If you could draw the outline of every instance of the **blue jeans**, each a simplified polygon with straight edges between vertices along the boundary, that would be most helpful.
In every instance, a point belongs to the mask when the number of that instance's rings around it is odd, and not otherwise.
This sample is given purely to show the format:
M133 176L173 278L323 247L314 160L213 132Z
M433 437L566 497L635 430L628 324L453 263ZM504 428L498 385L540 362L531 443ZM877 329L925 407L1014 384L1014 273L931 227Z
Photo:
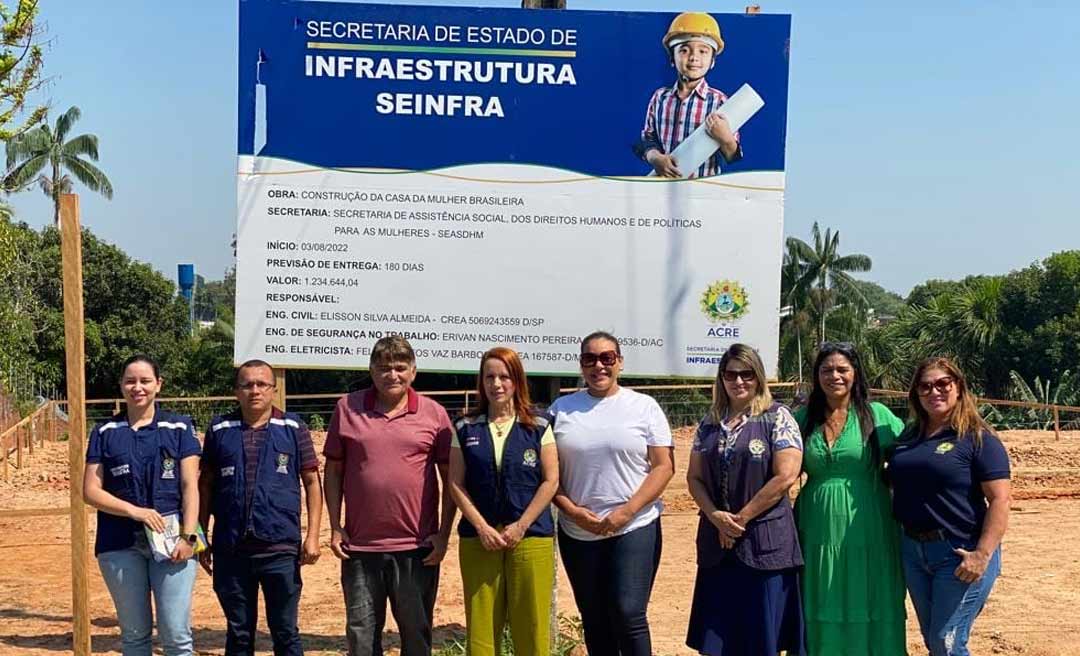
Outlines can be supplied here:
M254 645L257 628L259 587L263 590L267 624L271 634L275 656L302 656L303 652L298 625L298 605L302 586L299 559L297 552L254 555L230 553L222 549L214 551L213 564L213 585L227 622L225 653L229 656L250 656L254 654Z
M659 518L650 524L625 534L594 541L582 541L570 537L560 529L558 539L563 561L581 617L588 656L652 656L651 639L647 616L647 608L662 549L662 534Z
M151 609L151 592L156 610L159 641L166 656L190 656L193 652L190 612L197 567L196 561L192 559L178 563L170 561L158 562L153 559L142 531L131 548L100 553L98 559L100 570L114 603L121 632L122 656L151 656L151 637L154 615Z
M950 541L918 542L905 535L902 540L902 561L906 583L916 612L924 642L931 656L970 656L967 644L973 622L981 611L1001 570L1000 548L994 552L982 577L974 583L965 583L956 578L954 571L961 561Z

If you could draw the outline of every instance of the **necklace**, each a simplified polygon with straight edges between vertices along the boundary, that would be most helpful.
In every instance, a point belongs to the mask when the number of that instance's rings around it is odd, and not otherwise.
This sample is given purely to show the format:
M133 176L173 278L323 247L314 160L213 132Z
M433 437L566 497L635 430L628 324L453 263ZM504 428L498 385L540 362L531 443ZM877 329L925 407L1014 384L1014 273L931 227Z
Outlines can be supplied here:
M502 422L498 422L494 420L491 421L491 425L493 426L498 438L502 439L516 418L515 416L511 416L510 418Z
M833 414L825 419L822 433L827 446L831 448L838 439L846 425L848 416L848 409L841 411L837 411Z

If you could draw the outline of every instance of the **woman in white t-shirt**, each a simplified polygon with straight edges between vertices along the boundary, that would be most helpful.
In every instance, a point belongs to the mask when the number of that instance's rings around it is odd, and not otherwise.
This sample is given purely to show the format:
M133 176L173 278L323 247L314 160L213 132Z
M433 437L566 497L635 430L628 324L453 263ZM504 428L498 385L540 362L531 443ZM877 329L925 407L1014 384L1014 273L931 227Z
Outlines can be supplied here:
M667 420L655 399L617 385L624 360L617 338L603 331L588 335L581 344L580 366L587 388L556 400L550 407L560 467L560 486L554 500L560 511L558 538L563 560L581 617L589 656L651 656L652 650L646 611L661 552L661 494L673 475L672 435Z

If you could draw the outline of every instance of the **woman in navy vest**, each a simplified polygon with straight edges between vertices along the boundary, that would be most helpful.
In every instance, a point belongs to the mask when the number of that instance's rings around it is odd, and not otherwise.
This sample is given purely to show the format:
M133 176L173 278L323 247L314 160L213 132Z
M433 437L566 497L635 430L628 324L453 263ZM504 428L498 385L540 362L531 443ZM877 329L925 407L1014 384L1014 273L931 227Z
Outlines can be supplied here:
M504 625L508 619L516 655L547 656L550 652L549 617L554 571L554 527L550 504L558 486L558 459L553 433L546 419L534 414L522 363L514 350L497 346L482 355L477 390L479 400L477 410L457 422L450 457L450 492L463 517L459 525L459 556L466 605L467 651L471 656L495 656L500 648Z
M99 510L95 551L103 577L116 608L124 656L151 656L152 594L156 611L159 639L166 656L185 656L193 653L190 623L190 609L197 566L193 554L198 522L198 467L200 448L190 418L165 411L154 403L163 383L156 362L142 355L127 359L121 370L121 389L127 409L94 428L90 436L84 476L83 494L86 502ZM175 522L181 536L169 554L153 554L146 531L165 532L167 523Z
M946 358L932 358L920 364L912 379L907 400L915 420L887 457L889 478L893 486L893 514L902 526L901 556L907 588L917 615L924 642L931 656L968 656L967 644L973 622L981 610L1001 569L1000 544L1008 522L1010 495L1010 465L1007 452L998 437L978 413L975 399L959 369Z
M698 567L686 644L708 656L775 656L784 649L789 655L805 654L798 569L803 563L788 491L801 472L802 444L799 428L787 408L772 400L759 354L745 344L733 344L722 356L714 386L712 407L699 426L691 452L687 477L690 493L701 510L696 542Z

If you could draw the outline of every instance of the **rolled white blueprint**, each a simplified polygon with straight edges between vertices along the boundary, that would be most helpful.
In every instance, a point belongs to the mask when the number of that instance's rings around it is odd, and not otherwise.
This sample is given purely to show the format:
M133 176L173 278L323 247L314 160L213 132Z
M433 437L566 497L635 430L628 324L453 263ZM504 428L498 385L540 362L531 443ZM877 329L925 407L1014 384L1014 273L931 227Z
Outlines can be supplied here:
M720 145L707 131L704 122L670 153L676 161L677 168L685 174L695 171L715 153ZM755 114L764 106L765 102L749 84L744 84L714 112L725 116L732 132L736 132ZM648 175L656 176L655 170Z

